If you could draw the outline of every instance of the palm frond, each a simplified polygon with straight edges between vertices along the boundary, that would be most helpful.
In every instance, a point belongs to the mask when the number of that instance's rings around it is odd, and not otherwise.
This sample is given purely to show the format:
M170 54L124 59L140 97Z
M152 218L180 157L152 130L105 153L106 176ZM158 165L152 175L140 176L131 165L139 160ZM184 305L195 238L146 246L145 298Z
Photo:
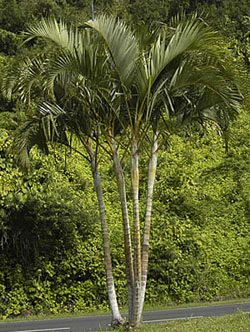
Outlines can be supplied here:
M135 73L135 66L138 59L139 53L139 46L137 41L134 35L131 30L127 27L125 23L113 17L108 17L103 15L98 17L93 21L88 21L87 24L91 27L95 29L102 37L105 41L108 51L113 62L117 73L121 81L125 86L129 87L133 81Z
M34 58L26 58L16 63L6 75L3 80L2 86L3 92L6 97L10 99L15 92L21 100L25 102L29 101L32 87L37 87L41 88L41 82L42 74L44 71L44 62L45 60L43 56L39 56Z
M24 41L26 42L32 39L39 37L49 40L57 44L60 48L64 48L69 50L72 52L80 45L82 36L79 30L61 20L59 22L54 18L43 18L39 21L29 25L26 33L27 39Z
M32 147L36 145L42 150L46 153L48 153L48 148L46 138L42 129L40 119L36 116L32 116L27 120L20 126L18 128L15 132L12 146L12 150L15 154L21 165L25 168L27 168L29 164L29 154Z
M204 51L208 50L209 46L216 39L216 35L201 23L193 18L192 19L179 23L175 31L170 40L168 38L168 34L164 31L160 34L155 42L152 46L147 60L140 69L140 74L139 76L140 80L138 84L140 91L141 96L146 93L145 89L146 83L150 80L153 87L162 75L165 74L171 62L177 59L182 55L192 51Z

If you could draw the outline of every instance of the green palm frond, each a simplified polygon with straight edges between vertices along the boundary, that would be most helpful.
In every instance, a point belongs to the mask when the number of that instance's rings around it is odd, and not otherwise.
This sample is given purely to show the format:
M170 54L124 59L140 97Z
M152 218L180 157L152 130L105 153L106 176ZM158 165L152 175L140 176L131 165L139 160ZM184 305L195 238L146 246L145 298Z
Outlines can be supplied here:
M32 147L36 145L42 150L46 153L48 153L47 141L43 131L39 117L34 115L28 119L15 131L13 140L12 149L23 167L27 168L29 164L29 154Z
M65 120L66 112L57 104L48 102L44 102L40 104L39 103L37 110L38 113L40 118L40 123L42 127L44 135L47 141L53 142L58 141L62 143L66 143L64 142L67 141L65 131L66 131Z
M189 21L179 23L175 31L170 40L168 38L168 34L164 31L160 34L155 42L152 46L147 59L146 62L141 63L141 67L138 74L139 79L138 84L140 95L144 95L146 92L146 82L150 82L151 86L154 86L162 75L164 75L169 68L170 64L180 56L193 51L208 51L208 47L216 39L216 35L207 28L200 22L191 18Z
M62 50L57 56L56 58L49 59L46 65L43 82L45 88L48 93L53 97L55 92L55 87L58 82L62 87L66 87L72 80L76 81L75 74L76 70L74 70L75 60L74 56L67 50Z
M28 57L21 61L20 61L14 65L3 80L2 89L3 87L3 92L6 97L10 99L13 94L14 93L18 94L18 97L25 102L29 101L32 87L37 87L41 88L41 80L42 76L41 76L44 71L44 62L45 60L43 56L39 56L32 59Z
M100 52L98 52L98 44L93 42L90 30L88 29L80 29L74 28L66 24L62 21L58 22L54 18L42 19L41 21L29 26L27 36L28 36L27 40L39 37L46 39L54 43L58 48L56 53L48 55L49 56L47 60L45 77L42 81L46 84L46 88L52 93L56 80L60 80L63 85L72 80L73 77L81 75L86 76L92 79L103 76L103 71L99 70L104 67L100 65ZM103 58L103 63L106 61Z
M96 30L102 37L105 41L108 51L113 62L117 73L123 85L129 87L133 81L135 73L135 69L136 63L138 59L139 53L139 46L137 41L134 35L131 30L127 27L125 23L113 17L108 17L104 15L98 17L93 21L86 22L88 25Z
M73 52L75 48L76 48L81 44L82 40L81 41L82 36L79 30L61 20L59 22L54 18L42 18L41 21L35 23L30 25L26 33L27 38L26 42L37 37L41 37L51 41L58 45L59 47L67 49Z
M106 79L105 62L105 58L101 59L98 54L98 49L84 49L79 50L75 50L74 54L73 54L67 50L63 50L58 54L56 58L52 58L49 62L46 67L46 80L43 81L46 82L46 87L49 91L53 91L56 84L59 84L66 89L71 87L68 85L74 82L76 85L83 84L87 82L92 85L94 84L101 85L101 82Z

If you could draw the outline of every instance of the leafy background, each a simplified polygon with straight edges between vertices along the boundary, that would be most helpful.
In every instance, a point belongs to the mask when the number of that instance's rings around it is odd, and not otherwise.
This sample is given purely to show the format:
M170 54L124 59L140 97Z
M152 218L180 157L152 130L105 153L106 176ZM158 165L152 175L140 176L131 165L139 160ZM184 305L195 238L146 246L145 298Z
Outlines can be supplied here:
M96 13L104 10L119 16L137 27L158 22L167 22L171 16L182 10L188 13L197 11L225 37L225 51L229 62L234 65L245 99L241 112L231 128L229 150L225 151L224 142L210 127L202 138L198 130L174 133L160 155L154 198L152 235L149 276L146 298L147 303L178 303L250 296L250 269L249 265L250 245L250 165L249 75L249 49L250 15L247 1L181 1L146 1L110 1L96 3ZM89 311L108 307L107 301L100 226L95 195L89 166L79 155L56 146L51 147L51 154L45 155L36 148L32 153L29 173L20 168L10 150L13 132L25 115L24 108L20 101L8 102L0 93L0 318L42 313ZM88 1L60 0L0 0L0 74L11 67L13 59L28 54L44 46L39 44L19 48L23 32L30 21L52 14L78 24L90 17L90 5ZM112 255L119 303L126 306L126 286L119 201L110 161L103 159L100 166L103 177L104 195L112 245ZM141 159L142 177L140 192L142 203L146 198L145 178L148 170Z

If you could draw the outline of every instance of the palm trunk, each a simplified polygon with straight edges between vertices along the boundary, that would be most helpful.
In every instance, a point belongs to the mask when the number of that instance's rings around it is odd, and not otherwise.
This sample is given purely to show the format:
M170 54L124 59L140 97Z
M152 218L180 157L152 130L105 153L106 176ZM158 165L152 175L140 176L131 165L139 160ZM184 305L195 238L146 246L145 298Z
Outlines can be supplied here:
M134 264L135 278L134 299L133 310L134 312L131 323L132 326L139 326L141 323L140 305L139 307L140 300L141 286L141 247L140 228L139 205L139 155L137 142L134 136L132 144L131 171L132 188L133 198L133 209L134 231Z
M124 321L120 313L116 296L113 274L111 257L110 248L110 243L105 211L103 198L103 194L101 180L98 167L95 156L93 152L90 142L88 146L88 151L91 158L91 168L94 181L94 185L97 196L98 201L99 213L101 222L102 236L103 242L104 258L106 277L106 281L109 301L112 317L111 325L116 326L120 325L124 323Z
M154 137L151 153L151 157L149 161L148 176L148 182L146 208L145 216L144 231L143 239L142 256L142 270L141 289L139 303L139 315L143 316L142 315L146 289L147 275L148 271L149 251L150 234L151 222L152 207L153 195L153 191L156 174L157 163L158 143L158 132L155 132Z
M134 312L133 308L133 304L134 274L133 261L131 239L130 226L127 205L126 190L125 179L122 167L120 161L119 154L116 147L115 140L111 138L111 144L113 155L114 168L116 176L121 205L123 226L124 244L125 258L126 272L128 295L129 322Z

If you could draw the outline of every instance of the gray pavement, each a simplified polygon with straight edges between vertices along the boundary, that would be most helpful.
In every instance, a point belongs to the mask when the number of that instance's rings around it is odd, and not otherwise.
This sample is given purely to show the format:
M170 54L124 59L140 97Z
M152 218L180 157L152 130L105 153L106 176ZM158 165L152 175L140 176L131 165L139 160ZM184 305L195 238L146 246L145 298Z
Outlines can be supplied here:
M93 331L97 331L101 329L108 329L111 319L110 315L103 315L101 316L90 316L62 319L55 319L34 321L10 322L8 323L0 322L0 332L70 332ZM250 302L244 302L246 303L230 304L187 308L173 309L157 311L152 311L144 312L144 323L176 320L190 318L199 318L211 316L218 316L232 314L239 312L250 312Z

